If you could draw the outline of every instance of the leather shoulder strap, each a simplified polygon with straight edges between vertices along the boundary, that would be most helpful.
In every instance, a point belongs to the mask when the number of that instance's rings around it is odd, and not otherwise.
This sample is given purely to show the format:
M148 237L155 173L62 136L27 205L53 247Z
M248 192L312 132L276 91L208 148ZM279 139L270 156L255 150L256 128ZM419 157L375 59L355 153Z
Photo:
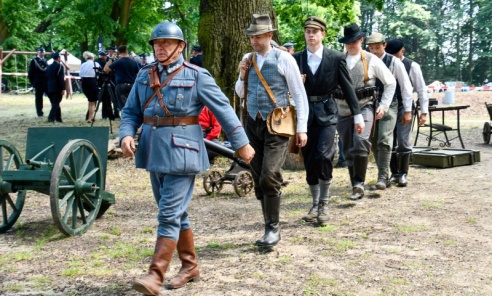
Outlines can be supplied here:
M363 64L364 72L364 85L369 81L368 72L368 65L366 55L364 51L365 50L361 50L361 59Z
M157 96L161 107L168 116L172 116L172 115L165 105L163 101L163 97L161 91L161 89L165 87L172 79L175 76L184 68L184 65L180 67L169 76L160 87L156 87L154 88L155 92L154 93L147 101L144 106L143 110L145 110L153 99ZM157 66L152 68L153 69L158 67ZM157 69L156 69L157 73L158 73Z

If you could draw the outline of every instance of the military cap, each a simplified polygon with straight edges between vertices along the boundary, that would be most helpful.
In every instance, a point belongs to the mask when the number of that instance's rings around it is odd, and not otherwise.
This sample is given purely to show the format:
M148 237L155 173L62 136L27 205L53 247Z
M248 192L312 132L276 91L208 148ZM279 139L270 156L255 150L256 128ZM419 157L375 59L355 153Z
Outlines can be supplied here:
M367 44L373 44L386 43L385 38L383 34L376 32L370 35L367 41Z
M147 58L147 54L145 53L141 54L138 56L143 59L146 58Z
M51 58L54 59L56 59L60 57L60 56L59 52L55 52L51 54Z
M117 47L115 46L111 46L106 49L108 50L117 51Z
M394 54L398 52L404 47L404 43L403 42L401 39L388 39L386 43L385 51L390 54Z
M284 46L284 47L288 49L291 48L295 47L294 46L294 43L292 42L288 42L282 45Z
M43 46L39 46L41 47L38 47L36 51L39 52L45 52L45 48Z
M310 27L313 28L322 29L320 30L326 31L326 22L322 19L318 17L314 16L310 16L312 17L307 18L304 24L304 28Z
M202 50L200 46L198 45L194 45L192 48L193 51L201 52Z
M98 54L100 56L107 56L107 53L104 51L99 51Z

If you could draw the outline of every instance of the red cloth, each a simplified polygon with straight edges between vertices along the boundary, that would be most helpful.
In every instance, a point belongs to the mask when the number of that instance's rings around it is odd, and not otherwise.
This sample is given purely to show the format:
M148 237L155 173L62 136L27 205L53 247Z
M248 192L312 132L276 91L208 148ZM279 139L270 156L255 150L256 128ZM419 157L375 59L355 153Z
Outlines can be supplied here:
M221 132L221 127L216 118L210 110L206 107L204 107L198 118L203 131L207 130L208 128L212 127L212 128L205 138L209 140L217 139L219 136Z

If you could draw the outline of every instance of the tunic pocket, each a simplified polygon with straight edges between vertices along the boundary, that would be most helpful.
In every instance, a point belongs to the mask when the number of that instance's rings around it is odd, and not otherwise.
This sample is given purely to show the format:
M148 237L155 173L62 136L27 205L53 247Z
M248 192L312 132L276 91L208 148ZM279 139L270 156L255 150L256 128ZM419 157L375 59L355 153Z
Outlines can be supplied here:
M200 169L200 160L199 156L200 152L200 143L194 139L181 135L173 134L172 139L173 146L172 149L173 166L176 174L195 174L199 173Z

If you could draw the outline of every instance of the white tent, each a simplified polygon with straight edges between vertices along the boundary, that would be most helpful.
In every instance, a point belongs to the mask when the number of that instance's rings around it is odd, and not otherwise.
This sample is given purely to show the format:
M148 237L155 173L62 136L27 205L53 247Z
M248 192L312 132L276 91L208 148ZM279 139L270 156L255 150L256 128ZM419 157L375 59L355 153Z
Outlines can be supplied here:
M63 54L67 51L64 49L60 51L61 59L61 61L65 63L70 69L70 72L79 72L80 70L81 60L69 53L67 54L69 55L65 55ZM53 61L53 59L51 59L46 63L51 64Z

